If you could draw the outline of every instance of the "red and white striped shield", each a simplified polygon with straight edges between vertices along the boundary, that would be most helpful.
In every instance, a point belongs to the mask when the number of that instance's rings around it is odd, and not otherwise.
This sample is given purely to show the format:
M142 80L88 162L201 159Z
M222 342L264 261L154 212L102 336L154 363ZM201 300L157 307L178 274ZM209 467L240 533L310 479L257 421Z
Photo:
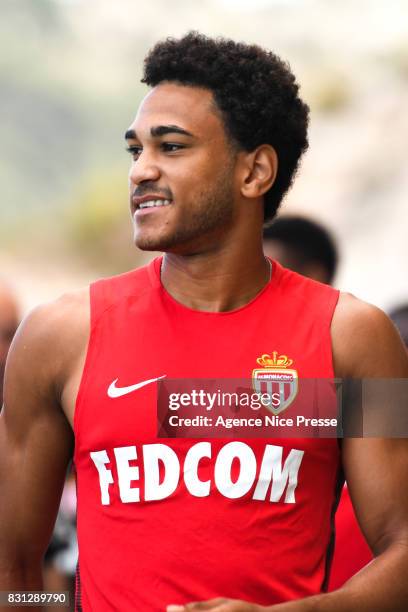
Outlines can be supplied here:
M253 387L255 392L259 394L261 403L270 411L275 415L277 415L286 409L294 400L297 394L298 388L298 376L296 370L281 368L269 367L253 370Z

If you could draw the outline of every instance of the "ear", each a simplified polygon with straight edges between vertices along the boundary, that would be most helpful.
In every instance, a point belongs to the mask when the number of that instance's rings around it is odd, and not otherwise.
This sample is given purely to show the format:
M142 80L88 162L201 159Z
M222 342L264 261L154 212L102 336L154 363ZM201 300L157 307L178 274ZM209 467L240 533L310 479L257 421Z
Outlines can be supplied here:
M265 194L272 186L276 178L278 167L278 158L275 150L272 146L265 144L258 147L252 152L244 154L243 163L242 181L240 190L242 195L248 198L257 198Z

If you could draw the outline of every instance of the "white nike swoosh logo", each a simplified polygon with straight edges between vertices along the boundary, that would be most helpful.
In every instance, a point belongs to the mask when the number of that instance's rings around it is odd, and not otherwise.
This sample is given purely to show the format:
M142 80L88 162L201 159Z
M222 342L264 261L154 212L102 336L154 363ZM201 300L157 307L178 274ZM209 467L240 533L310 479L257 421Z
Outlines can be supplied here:
M107 395L111 398L117 398L137 390L147 385L155 382L166 377L166 375L163 375L156 378L149 379L135 384L130 386L122 387L117 387L116 384L119 379L115 379L110 385L107 391Z

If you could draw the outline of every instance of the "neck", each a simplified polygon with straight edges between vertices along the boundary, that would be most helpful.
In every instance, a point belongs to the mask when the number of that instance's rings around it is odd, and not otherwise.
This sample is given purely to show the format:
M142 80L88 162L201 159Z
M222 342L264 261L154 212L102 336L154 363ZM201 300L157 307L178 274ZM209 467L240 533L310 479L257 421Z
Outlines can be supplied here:
M239 253L236 249L220 250L191 255L177 255L169 253L165 254L162 265L161 276L162 283L167 292L180 303L192 309L211 312L223 312L237 309L243 306L253 299L270 280L271 268L269 261L265 259L262 249L262 239L257 245L252 244L252 250L246 249L244 245L240 245Z

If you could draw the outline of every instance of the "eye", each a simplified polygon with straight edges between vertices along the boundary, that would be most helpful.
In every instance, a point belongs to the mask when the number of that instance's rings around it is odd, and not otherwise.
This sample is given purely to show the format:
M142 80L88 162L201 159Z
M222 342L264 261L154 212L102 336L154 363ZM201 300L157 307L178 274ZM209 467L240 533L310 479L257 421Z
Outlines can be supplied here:
M163 142L161 146L164 151L170 153L175 152L184 148L186 146L178 143L175 143Z
M136 162L142 152L142 147L134 145L131 145L133 146L129 146L126 150L131 154L133 160Z

